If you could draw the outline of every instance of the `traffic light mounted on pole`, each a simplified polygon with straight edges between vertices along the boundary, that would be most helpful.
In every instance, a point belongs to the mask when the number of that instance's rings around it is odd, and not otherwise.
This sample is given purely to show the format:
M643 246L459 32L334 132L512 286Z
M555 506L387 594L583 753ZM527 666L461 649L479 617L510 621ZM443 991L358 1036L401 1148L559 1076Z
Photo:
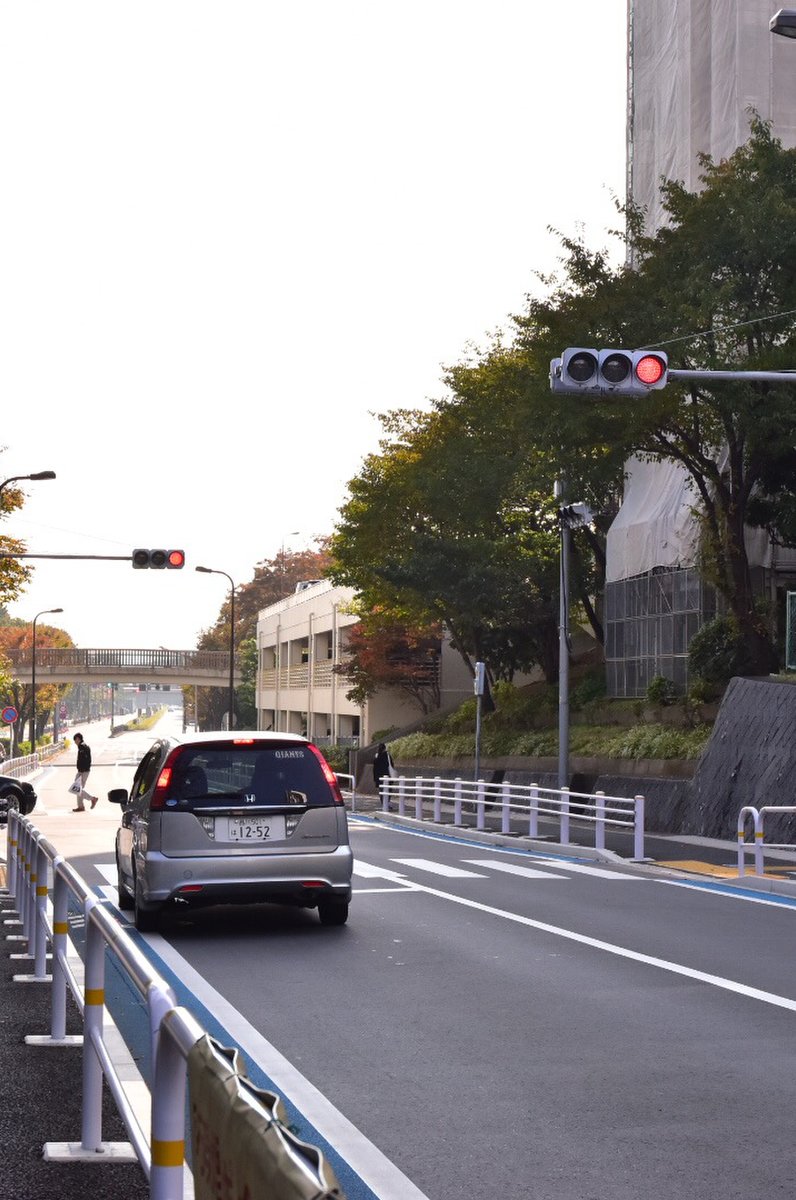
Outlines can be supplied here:
M185 552L180 549L167 550L163 549L135 549L132 553L132 566L136 569L182 569L185 564Z
M668 381L668 357L663 351L611 349L567 348L561 357L551 360L550 374L551 390L558 393L591 397L615 396L644 397L652 390L665 387Z

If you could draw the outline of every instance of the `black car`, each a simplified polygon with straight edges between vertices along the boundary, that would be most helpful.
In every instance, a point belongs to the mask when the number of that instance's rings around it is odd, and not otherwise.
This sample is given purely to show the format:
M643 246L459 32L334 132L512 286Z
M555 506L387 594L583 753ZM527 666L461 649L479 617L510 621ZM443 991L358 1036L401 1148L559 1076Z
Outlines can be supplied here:
M9 810L14 810L23 815L28 815L34 809L37 799L36 793L31 784L25 781L0 774L0 823L7 821Z

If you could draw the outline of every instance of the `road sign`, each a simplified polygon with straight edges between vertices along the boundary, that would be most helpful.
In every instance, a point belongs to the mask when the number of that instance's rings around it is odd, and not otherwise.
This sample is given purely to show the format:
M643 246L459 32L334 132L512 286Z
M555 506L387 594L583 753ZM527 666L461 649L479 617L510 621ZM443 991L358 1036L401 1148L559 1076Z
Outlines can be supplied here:
M0 716L5 723L12 724L18 719L18 711L12 706L5 706L0 713Z

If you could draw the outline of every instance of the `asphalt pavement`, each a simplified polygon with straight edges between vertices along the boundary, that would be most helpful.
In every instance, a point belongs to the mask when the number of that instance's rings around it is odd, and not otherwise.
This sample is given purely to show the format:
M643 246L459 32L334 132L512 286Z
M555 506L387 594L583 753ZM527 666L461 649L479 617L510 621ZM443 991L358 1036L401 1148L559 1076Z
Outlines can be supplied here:
M51 989L44 983L15 981L15 976L30 973L30 962L17 957L25 946L11 939L18 934L10 897L0 895L4 954L0 960L0 1200L68 1200L89 1195L95 1200L137 1200L150 1195L147 1180L141 1166L104 1160L100 1154L94 1162L54 1163L44 1159L44 1144L51 1142L81 1142L81 1047L51 1048L25 1044L25 1035L49 1033ZM650 836L645 847L651 860L644 870L670 873L687 880L796 897L796 854L781 852L767 856L766 876L737 878L735 843L704 839ZM66 793L69 771L63 771L64 788L33 814L36 825L67 859L111 853L119 812L103 798L95 809L82 814L71 813L72 799ZM103 1141L124 1143L128 1136L106 1086L104 1097ZM600 855L587 845L591 832L573 829L573 835L582 841L578 856L616 861L633 853L623 846ZM374 797L359 797L356 810L378 820L415 825L414 819L380 812ZM527 839L457 828L448 831L466 839L518 844L530 849ZM80 1034L81 1017L70 995L66 1032ZM536 849L573 855L573 847L558 847L551 829L548 838L536 844ZM0 889L5 889L5 826L0 827ZM52 764L57 777L61 766L73 770L73 750Z

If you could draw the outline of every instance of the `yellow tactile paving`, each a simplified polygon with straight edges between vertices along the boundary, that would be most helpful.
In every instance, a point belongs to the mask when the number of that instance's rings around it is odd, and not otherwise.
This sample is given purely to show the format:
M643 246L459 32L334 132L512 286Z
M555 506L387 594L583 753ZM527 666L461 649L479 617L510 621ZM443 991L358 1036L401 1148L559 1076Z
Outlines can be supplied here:
M675 870L721 878L738 878L738 866L726 866L704 862L699 860L657 860L657 865ZM796 870L796 864L789 864L781 867L773 867L767 866L764 871L765 877L779 878L793 874ZM752 874L751 867L747 864L747 875Z

